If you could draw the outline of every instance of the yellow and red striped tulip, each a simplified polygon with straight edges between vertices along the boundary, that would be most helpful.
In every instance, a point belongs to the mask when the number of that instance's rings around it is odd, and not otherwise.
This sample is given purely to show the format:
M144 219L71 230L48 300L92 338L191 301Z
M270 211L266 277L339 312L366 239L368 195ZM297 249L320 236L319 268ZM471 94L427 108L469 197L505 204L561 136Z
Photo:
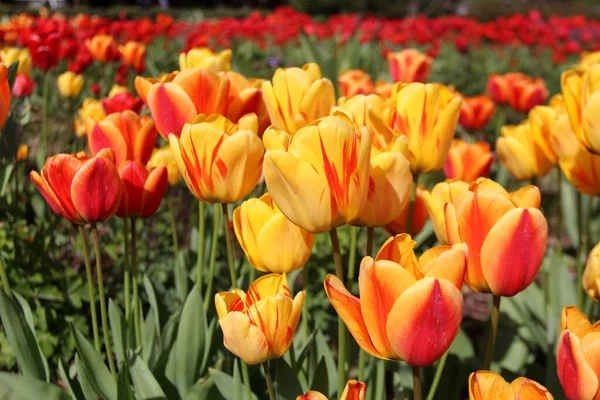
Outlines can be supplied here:
M260 180L264 153L264 148L257 134L258 122L255 114L250 114L241 118L238 124L234 124L223 116L215 114L208 117L201 114L190 124L186 124L180 135L170 134L169 139L171 149L186 183L193 195L200 200L211 203L235 203L249 194Z
M483 95L477 95L479 96L467 97L463 96L463 100L459 119L459 123L464 129L476 131L481 130L488 124L495 112L495 105L493 101L490 97Z
M563 308L556 360L558 376L567 399L572 400L594 400L600 396L600 375L597 368L600 357L600 323L592 325L586 316L574 306Z
M302 290L292 299L285 274L269 274L259 278L252 283L246 293L239 289L229 292L222 292L215 295L215 304L226 348L235 355L251 365L258 364L271 359L280 357L289 350L300 316L305 294Z
M573 130L577 138L582 145L591 152L596 154L600 154L600 85L600 65L594 65L584 70L569 70L563 73L561 77L561 85L565 106L570 119Z
M534 381L524 377L520 377L514 380L510 383L506 382L502 376L494 372L490 371L481 370L470 374L469 379L469 400L544 400L553 400L554 398L550 392L545 387Z
M257 115L258 121L258 133L261 138L266 128L270 125L270 121L268 112L262 96L262 79L248 79L236 72L230 71L223 74L229 79L230 84L227 99L227 106L226 117L234 122L238 122L239 118L246 114L253 113Z
M591 251L588 257L585 269L582 278L582 282L583 288L588 296L595 301L600 301L600 242Z
M332 82L326 78L322 78L319 67L315 64L308 64L301 68L296 67L276 70L271 82L265 81L262 85L262 95L267 108L271 123L275 128L282 129L293 135L301 128L315 120L328 115L335 104L335 94Z
M423 367L432 364L445 353L458 333L462 317L463 298L460 289L462 285L467 259L466 249L464 245L434 247L428 250L418 260L413 250L415 243L408 234L403 234L388 239L374 260L370 257L363 258L360 266L359 285L360 299L353 296L336 276L329 274L325 281L325 290L335 309L360 347L373 356L384 359L403 360L411 365Z
M32 59L29 51L27 48L5 47L0 52L0 59L5 66L8 67L18 60L19 63L17 72L24 75L29 76L31 72L32 63Z
M448 179L454 179L464 181L469 183L479 178L488 176L494 157L487 142L480 142L470 143L466 142L461 139L454 139L449 150L447 158L443 168L445 174Z
M421 174L436 171L443 167L456 127L460 112L462 98L451 91L445 86L438 84L411 83L407 84L397 83L394 87L391 97L391 107L384 110L383 115L383 121L393 130L396 135L405 135L408 140L408 156L413 174Z
M230 71L231 67L231 63L232 53L231 49L226 49L220 52L216 53L205 47L195 48L188 51L187 53L183 52L179 54L179 62L180 70L183 71L196 68L199 69L208 69L217 72L223 72Z
M143 72L145 68L146 46L142 43L134 41L129 41L123 46L119 46L118 50L121 56L121 59L125 65L131 66L135 71L139 73Z
M433 223L434 229L436 236L441 243L445 244L449 243L444 212L446 202L454 204L457 199L465 192L469 191L469 184L462 181L446 180L435 185L431 192L424 190L423 195L423 199L430 217Z
M366 395L367 386L365 383L354 380L349 380L346 385L345 389L339 399L340 400L364 400ZM317 391L310 391L305 394L297 397L296 400L328 400L326 396L321 393Z
M0 64L0 129L4 124L10 110L10 96L11 96L9 83L8 82L8 70L6 66Z
M428 211L423 196L426 191L425 187L421 185L418 185L416 192L413 214L411 225L411 230L410 234L415 235L421 231L429 218ZM406 233L406 229L410 202L407 202L403 210L400 215L384 227L391 235L397 235L402 233Z
M507 104L516 111L528 113L533 107L544 104L548 96L548 90L544 81L538 78L532 78L524 74L512 72L504 75L493 74L488 78L487 87L487 91L496 104Z
M85 41L85 45L92 56L94 60L104 63L108 63L117 59L119 55L118 48L113 36L105 34L99 34Z
M152 168L148 171L145 165L137 161L127 160L119 168L119 174L124 184L124 194L117 215L122 218L131 217L137 217L146 218L154 214L158 208L160 204L168 186L168 175L165 167Z
M73 123L74 125L74 130L77 137L82 138L86 136L86 123L88 120L88 118L96 122L99 122L106 118L106 114L102 105L102 101L92 98L85 98L80 109L78 111Z
M399 52L390 52L387 56L388 64L391 77L394 82L402 82L406 83L415 82L425 82L429 75L433 59L427 55L411 48L412 49L405 49Z
M161 148L154 149L153 153L148 161L147 166L148 168L165 167L167 171L169 184L173 186L177 184L181 181L182 176L176 161L169 145Z
M146 117L141 117L133 111L127 110L120 113L114 113L109 115L101 121L96 122L91 118L86 119L86 127L89 149L92 154L96 154L104 148L110 148L115 152L116 165L120 167L125 161L130 160L136 161L144 165L148 162L154 148L156 142L157 132L154 122Z
M253 198L243 202L240 206L235 209L233 215L233 227L239 243L251 264L257 269L263 272L280 273L289 273L302 267L309 259L314 242L314 235L295 225L285 217L271 198L269 192L258 198Z
M35 171L31 171L30 176L36 186L54 212L75 224L85 224L103 221L115 215L121 203L124 189L117 169L114 163L114 155L111 149L105 149L92 158L88 158L83 151L74 155L66 154L61 154L48 158L40 174Z
M60 95L67 98L74 97L79 95L83 87L85 80L83 75L77 74L71 71L67 71L57 77L57 84Z
M465 282L472 289L479 292L490 292L497 296L513 296L528 287L535 278L539 270L546 251L548 232L547 221L539 209L540 201L540 192L537 187L530 185L510 194L497 183L488 179L480 179L470 185L469 190L462 193L443 205L447 238L450 244L465 243L469 249L469 259Z
M264 162L264 172L267 188L273 199L284 215L295 224L312 233L326 232L357 218L366 202L369 185L369 172L371 144L371 138L367 128L357 126L343 113L338 113L312 122L291 136L287 132L270 128L264 133L263 142L267 150Z
M338 77L338 84L341 96L350 97L357 95L369 95L374 93L375 89L373 83L369 74L362 70L357 69L355 70L342 71Z

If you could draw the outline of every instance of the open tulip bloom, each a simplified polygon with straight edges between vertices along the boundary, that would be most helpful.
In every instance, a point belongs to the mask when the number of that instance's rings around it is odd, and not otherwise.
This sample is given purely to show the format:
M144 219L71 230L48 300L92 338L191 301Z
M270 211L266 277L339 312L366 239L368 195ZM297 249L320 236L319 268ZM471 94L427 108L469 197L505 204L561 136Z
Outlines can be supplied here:
M545 387L534 381L524 377L519 377L510 383L506 382L502 376L494 372L488 371L478 371L471 374L469 378L469 400L553 400L554 398Z

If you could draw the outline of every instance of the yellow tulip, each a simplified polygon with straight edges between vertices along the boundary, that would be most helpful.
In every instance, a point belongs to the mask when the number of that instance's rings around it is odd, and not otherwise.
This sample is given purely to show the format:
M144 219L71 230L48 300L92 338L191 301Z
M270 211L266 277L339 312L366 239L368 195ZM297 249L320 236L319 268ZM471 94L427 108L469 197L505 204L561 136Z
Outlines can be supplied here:
M66 97L74 97L78 96L82 89L84 84L84 76L75 73L71 71L68 71L58 76L57 81L58 89L61 96Z
M582 284L585 291L590 298L595 301L600 301L600 242L592 250L589 255L583 275L582 280Z
M580 68L585 69L597 64L600 64L600 51L597 51L593 52L586 52L582 53L579 63L576 65Z
M147 164L147 167L149 170L156 167L164 166L167 171L169 184L173 186L179 183L182 177L181 173L178 167L177 162L173 155L173 154L169 145L161 148L155 149L150 158Z
M300 317L305 294L302 290L292 299L285 274L270 274L261 277L252 283L247 292L237 289L232 292L222 292L215 295L215 304L226 348L235 355L251 365L258 364L271 359L280 357L287 352L292 342Z
M75 133L77 137L82 138L86 136L86 119L89 118L96 122L99 122L105 118L106 116L101 100L99 100L92 98L86 98L83 102L82 106L79 110L77 115L74 120L74 127Z
M302 68L296 68L278 69L272 78L272 82L266 81L262 84L262 93L272 125L277 128L285 130L293 136L299 129L319 118L329 115L331 109L335 104L335 92L331 81L321 77L320 68L315 64L308 64Z
M393 130L396 135L405 135L408 140L408 156L413 174L421 174L436 171L442 168L452 141L460 113L462 99L445 86L438 84L411 83L405 84L399 82L394 85L390 100L390 107L383 111L383 121Z
M16 158L16 159L18 162L27 160L28 155L29 153L29 149L27 144L20 144L18 147Z
M110 98L111 98L121 93L129 93L129 89L126 87L121 85L115 84L111 87L107 97Z
M215 72L223 72L230 71L231 67L232 52L230 48L214 54L210 49L202 47L203 48L194 48L185 53L179 53L179 60L180 70L183 71L194 68L201 69L209 69Z
M314 235L295 225L287 219L272 200L270 194L266 193L259 198L253 198L244 202L233 211L233 226L238 241L251 264L257 269L264 272L281 273L287 273L301 268L309 259L314 242Z
M444 210L446 203L453 203L462 193L469 191L469 183L458 181L448 180L437 184L433 188L431 192L427 191L423 192L423 198L434 227L435 235L442 244L449 244L447 233Z
M16 61L20 61L19 62L17 73L22 74L29 76L31 71L32 63L32 59L29 50L26 48L7 47L0 50L0 58L3 64L8 67Z
M209 117L201 114L194 119L191 124L185 124L180 137L174 134L168 135L171 149L186 183L194 196L203 201L211 203L235 203L249 194L256 185L261 177L264 148L257 134L258 122L256 114L249 114L241 118L236 125L221 115L215 114Z
M267 186L272 198L283 213L295 224L313 233L326 232L357 218L366 202L367 193L369 188L369 167L371 140L368 130L357 126L342 112L334 115L322 118L299 130L292 136L285 132L271 127L264 133L263 142L267 150L264 162L264 173Z

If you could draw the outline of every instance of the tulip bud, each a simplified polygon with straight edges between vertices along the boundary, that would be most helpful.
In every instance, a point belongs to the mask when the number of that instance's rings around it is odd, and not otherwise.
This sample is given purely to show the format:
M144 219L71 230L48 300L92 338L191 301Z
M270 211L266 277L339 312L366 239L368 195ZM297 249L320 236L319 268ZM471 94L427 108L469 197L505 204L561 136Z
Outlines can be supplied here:
M86 40L85 44L88 50L94 59L103 63L107 63L113 61L117 59L119 55L118 49L113 37L109 35L103 34L99 34L90 39Z
M141 43L133 41L128 41L124 46L120 46L118 50L121 55L121 58L124 64L132 67L136 72L140 73L144 71L145 67L146 46Z
M185 53L179 53L179 60L180 70L183 71L194 68L211 70L215 72L225 72L231 70L231 63L232 53L231 49L226 49L218 53L213 53L210 49L202 47L203 48L194 48Z
M84 79L83 75L77 75L70 71L68 71L58 76L57 82L60 95L64 97L74 97L78 96L82 89L84 84Z
M448 153L448 157L443 169L445 174L448 179L454 179L467 182L471 182L481 177L485 177L489 174L494 157L487 142L483 142L469 143L465 142L461 139L454 139Z
M488 124L495 112L495 106L493 101L489 97L482 95L478 96L470 97L463 97L463 100L459 119L459 123L464 129L476 131L481 130Z
M374 86L370 76L365 71L359 70L348 70L340 73L338 79L338 83L341 95L345 97L350 97L361 94L364 95L369 95L375 92Z
M406 49L396 53L388 53L387 58L391 77L394 82L402 82L406 83L415 82L425 82L430 72L433 59L415 49Z
M26 161L28 157L29 151L29 149L27 145L25 144L20 144L17 151L16 160L19 162Z
M32 94L35 89L36 82L28 76L23 74L17 74L12 90L12 96L17 98L28 97Z

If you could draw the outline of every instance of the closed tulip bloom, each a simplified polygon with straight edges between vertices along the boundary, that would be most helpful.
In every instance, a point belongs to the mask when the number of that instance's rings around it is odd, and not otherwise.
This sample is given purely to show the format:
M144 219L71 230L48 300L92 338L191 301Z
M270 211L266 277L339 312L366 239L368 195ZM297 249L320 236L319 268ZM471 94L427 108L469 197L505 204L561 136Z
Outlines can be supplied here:
M263 98L267 108L271 123L275 128L282 129L293 135L301 128L319 118L329 115L331 109L335 104L335 94L332 82L325 78L321 78L320 70L316 64L308 64L301 68L289 68L276 70L271 82L267 81L263 83L262 88Z
M525 400L553 400L554 398L551 394L545 387L534 381L524 377L519 377L510 383L506 382L502 376L494 372L482 370L472 373L469 377L469 400L517 400L521 399Z
M490 292L497 296L513 296L528 287L537 275L546 251L548 232L547 221L539 209L540 201L540 191L534 186L527 186L513 193L509 193L498 184L488 179L481 179L471 184L470 189L454 198L452 203L444 203L444 209L446 234L450 244L465 242L469 249L469 259L465 282L472 289L479 292Z
M594 52L583 52L580 59L578 64L576 65L581 69L586 69L594 65L599 64L600 64L600 51L596 51Z
M58 89L61 96L70 98L78 96L82 89L84 84L85 79L83 75L78 75L71 71L67 71L62 74L58 76L57 81Z
M26 161L28 157L29 151L29 149L27 145L25 144L20 144L17 151L16 160L19 162Z
M430 217L433 223L435 233L438 240L443 244L448 244L449 240L447 234L446 224L444 211L446 203L454 203L462 193L469 191L470 185L464 181L446 180L435 185L431 192L424 190L423 194L423 198Z
M147 170L144 165L136 161L127 160L119 167L119 174L124 184L124 194L117 215L122 218L131 217L137 217L146 218L154 214L158 208L166 191L168 184L168 177L166 167L158 167Z
M384 110L383 121L398 135L405 135L408 140L408 156L413 174L421 174L436 171L443 167L456 127L460 112L462 99L453 93L445 86L438 84L431 84L413 83L407 84L397 83L391 96L391 108Z
M587 295L594 301L600 301L600 243L593 248L588 257L582 280L583 287Z
M448 155L443 169L445 174L448 179L454 179L467 182L471 182L481 177L488 177L494 157L487 142L480 142L470 143L466 142L461 139L454 139L449 150Z
M592 325L586 316L574 306L563 308L556 361L558 376L567 399L572 400L596 400L600 394L599 375L597 367L597 361L600 357L600 323Z
M361 94L364 95L368 95L373 94L375 90L370 75L365 72L366 71L355 69L357 70L349 70L341 72L338 78L338 83L341 95L345 97L350 97Z
M89 118L96 122L99 122L106 118L106 114L101 101L93 98L85 98L74 120L74 130L77 137L82 138L86 136L86 123Z
M257 269L263 272L280 273L289 273L302 267L309 259L314 241L314 235L295 225L285 217L272 200L270 194L266 193L259 198L253 198L244 202L233 211L233 227L239 243L251 264Z
M385 100L389 99L391 95L394 84L381 79L377 79L375 83L375 94L376 94L380 96Z
M0 64L0 129L3 126L10 110L10 96L11 96L9 83L8 82L8 70L6 66Z
M259 278L252 283L246 293L238 289L232 292L222 292L215 295L215 304L226 348L235 355L251 365L255 365L274 358L278 358L287 352L292 342L295 331L298 324L305 295L302 290L292 299L285 274L269 274Z
M178 184L181 180L182 176L176 161L169 145L161 148L154 149L154 150L147 164L147 168L153 168L162 166L166 168L168 176L168 181L171 186Z
M483 95L468 97L463 97L463 101L461 107L461 111L459 119L459 124L464 128L468 130L477 131L482 130L488 123L495 113L495 105L493 101L490 97Z
M548 96L548 91L545 82L541 79L537 78L533 78L521 73L509 73L504 75L493 74L488 78L487 87L487 91L496 104L507 104L516 111L523 112L527 112L536 106L544 103Z
M27 97L31 96L34 90L36 85L35 80L28 76L23 74L17 74L12 88L11 95L17 98Z
M394 82L402 82L406 83L415 82L425 82L429 75L433 59L425 54L415 49L407 49L394 53L388 53L387 58L391 77Z
M252 113L257 115L258 121L258 133L261 138L266 128L270 125L270 121L268 112L262 96L262 90L261 88L263 80L259 79L254 80L246 78L237 72L230 71L223 74L230 81L229 91L227 97L227 107L225 116L232 121L237 123L242 116Z
M573 130L579 142L592 153L600 154L600 114L598 111L600 108L600 65L594 65L585 70L569 70L563 73L561 77L561 87L567 112L569 116Z
M108 63L117 59L119 55L117 45L114 39L111 35L102 34L98 34L92 38L85 41L85 45L92 56L94 60L104 63Z
M215 72L225 72L231 70L231 64L232 52L230 48L214 54L209 48L201 47L203 48L194 48L185 53L183 52L179 54L179 62L180 70L183 71L194 68L211 70Z
M411 225L411 234L416 235L422 230L429 217L428 211L424 200L423 195L426 191L425 187L421 185L418 185L416 192L413 214ZM385 225L384 229L392 235L397 235L402 233L406 233L406 229L410 202L406 202L403 210L397 218Z
M101 121L96 122L91 118L86 119L86 126L88 142L88 146L92 154L96 154L104 148L111 148L115 155L116 165L120 167L126 160L133 160L145 165L148 161L152 153L156 142L157 132L153 121L146 117L142 117L130 110L119 113L114 113L109 115Z
M431 365L447 351L458 332L462 318L463 297L460 291L463 281L467 257L465 246L438 246L426 251L418 260L413 251L415 244L409 235L404 234L388 239L374 260L370 257L365 257L360 266L359 285L360 299L353 296L336 276L329 274L325 281L325 290L335 309L360 347L373 356L384 359L403 360L411 365L420 367Z
M8 67L14 63L14 62L19 61L17 72L21 74L29 76L31 72L32 63L32 59L28 48L4 47L0 52L0 59L5 66Z
M365 383L354 380L349 380L346 385L345 389L339 399L340 400L364 400L366 395L367 386ZM296 400L328 400L326 396L319 392L315 391L310 391L305 394L297 397Z
M125 65L131 66L136 72L140 73L144 71L145 67L146 46L139 42L133 41L129 41L123 46L119 46L118 50L121 56L121 59Z
M36 186L54 212L75 224L83 224L101 222L115 215L120 205L123 192L123 185L114 162L113 150L107 149L98 153L94 158L88 158L83 151L75 155L61 154L48 158L40 174L35 171L31 171L30 176Z
M194 196L203 201L211 203L235 203L249 194L254 188L261 177L264 148L257 134L258 122L254 113L241 118L237 125L219 115L215 115L208 117L201 115L193 123L185 125L180 137L173 134L169 135L171 150L188 187Z
M264 174L269 193L284 215L295 224L312 233L327 232L357 218L366 202L369 185L369 174L371 139L368 129L358 127L343 113L336 114L317 120L290 136L287 132L269 128L263 136L263 142L267 150L264 162Z

